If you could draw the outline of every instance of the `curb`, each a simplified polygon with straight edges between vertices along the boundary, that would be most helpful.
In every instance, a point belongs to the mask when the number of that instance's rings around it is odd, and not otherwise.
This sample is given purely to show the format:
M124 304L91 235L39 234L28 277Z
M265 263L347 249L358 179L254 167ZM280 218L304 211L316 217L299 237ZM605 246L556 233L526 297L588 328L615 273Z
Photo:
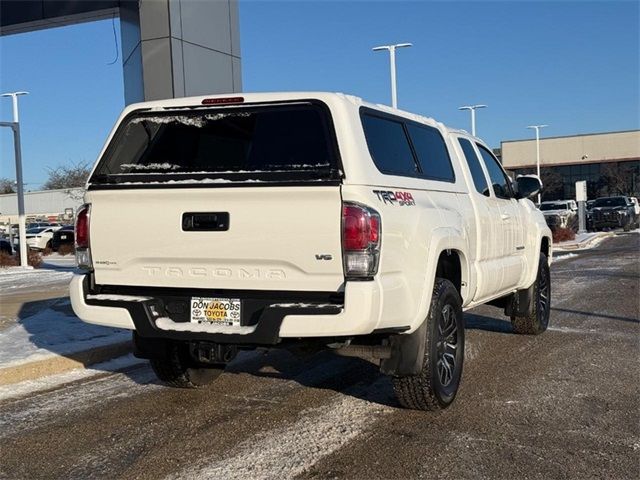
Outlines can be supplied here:
M602 232L602 233L591 238L583 242L562 246L556 246L552 249L555 251L574 251L589 248L592 243L614 236L616 234L613 232Z
M11 367L0 368L0 386L12 384L28 380L34 380L44 376L61 373L72 369L83 368L118 357L131 353L132 349L132 342L126 341L92 348L86 350L65 355L57 355L41 360L26 363Z

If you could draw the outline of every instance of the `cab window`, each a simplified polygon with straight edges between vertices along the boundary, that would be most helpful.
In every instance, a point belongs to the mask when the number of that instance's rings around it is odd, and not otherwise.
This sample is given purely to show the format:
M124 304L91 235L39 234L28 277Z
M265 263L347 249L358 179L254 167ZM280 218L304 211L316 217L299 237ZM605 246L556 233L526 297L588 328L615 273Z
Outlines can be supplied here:
M455 177L453 169L446 145L442 136L436 128L409 123L407 129L416 153L422 172L423 177L451 182L455 182Z
M497 160L486 148L479 144L476 144L487 168L494 192L497 198L508 199L513 197L510 184L510 181Z
M488 197L490 196L490 192L484 172L476 153L470 141L464 138L457 138L462 149L471 173L474 185L478 192Z
M390 174L414 176L418 173L416 165L403 123L386 118L369 114L363 114L362 121L365 135L369 150L376 166L381 172Z

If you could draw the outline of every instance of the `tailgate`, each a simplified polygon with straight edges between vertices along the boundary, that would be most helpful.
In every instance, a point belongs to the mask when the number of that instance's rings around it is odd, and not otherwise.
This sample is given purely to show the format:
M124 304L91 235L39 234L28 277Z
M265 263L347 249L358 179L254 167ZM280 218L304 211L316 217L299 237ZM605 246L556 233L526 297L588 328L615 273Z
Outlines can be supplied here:
M87 199L92 205L90 231L96 284L211 289L241 289L319 291L337 291L344 282L341 252L341 198L339 186L289 187L189 188L102 190L88 192Z

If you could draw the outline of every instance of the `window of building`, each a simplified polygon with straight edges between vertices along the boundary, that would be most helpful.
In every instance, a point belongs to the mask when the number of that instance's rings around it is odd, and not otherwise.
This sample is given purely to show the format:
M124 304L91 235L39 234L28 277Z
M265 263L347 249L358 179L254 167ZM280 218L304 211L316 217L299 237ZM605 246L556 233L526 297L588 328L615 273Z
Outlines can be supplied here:
M489 151L480 144L476 144L482 156L490 178L496 197L506 199L512 198L512 192L510 184L510 180L504 172L498 162Z
M470 170L475 188L480 193L486 196L490 196L490 193L485 175L480 163L480 162L470 141L464 138L458 138L459 143L463 151L465 158Z

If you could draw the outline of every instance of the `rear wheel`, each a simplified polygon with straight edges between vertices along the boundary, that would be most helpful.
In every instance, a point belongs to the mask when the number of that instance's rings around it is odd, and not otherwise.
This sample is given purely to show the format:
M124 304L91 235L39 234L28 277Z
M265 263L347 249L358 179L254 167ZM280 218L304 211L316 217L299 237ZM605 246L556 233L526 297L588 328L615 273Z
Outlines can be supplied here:
M457 290L449 280L437 278L434 287L431 304L427 319L425 355L421 372L416 375L394 377L393 382L395 393L401 405L407 408L423 410L439 410L447 407L454 401L461 379L464 356L464 324L461 299Z
M185 345L175 344L169 347L167 355L161 358L152 358L150 361L152 368L159 379L170 386L180 388L198 388L206 385L212 382L220 375L224 372L224 365L214 366L207 366L199 365L191 358Z
M535 335L542 333L547 329L550 315L551 292L550 271L546 255L541 253L539 259L538 274L534 286L531 313L523 316L511 316L511 322L515 333Z

